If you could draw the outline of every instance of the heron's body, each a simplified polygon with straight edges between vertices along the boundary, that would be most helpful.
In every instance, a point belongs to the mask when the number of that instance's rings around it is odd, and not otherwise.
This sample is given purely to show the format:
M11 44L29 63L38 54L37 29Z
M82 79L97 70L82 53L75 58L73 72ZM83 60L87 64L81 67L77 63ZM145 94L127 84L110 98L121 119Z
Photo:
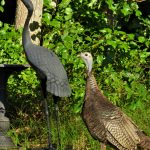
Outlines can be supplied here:
M25 47L25 51L28 61L36 71L40 79L42 80L46 79L46 88L47 92L49 92L55 95L55 96L64 97L69 96L71 92L69 85L67 76L66 72L59 59L57 55L53 52L43 47L35 45L28 45ZM30 48L31 47L33 48Z

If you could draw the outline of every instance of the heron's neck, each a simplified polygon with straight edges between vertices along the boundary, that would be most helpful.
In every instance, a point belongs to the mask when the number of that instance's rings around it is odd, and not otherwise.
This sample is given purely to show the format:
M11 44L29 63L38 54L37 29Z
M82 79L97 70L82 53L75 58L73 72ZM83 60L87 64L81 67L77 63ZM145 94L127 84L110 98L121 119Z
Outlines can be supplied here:
M27 45L32 43L31 40L29 28L29 24L31 17L33 13L33 10L31 10L29 11L28 9L28 13L24 26L22 38L22 42L24 47Z

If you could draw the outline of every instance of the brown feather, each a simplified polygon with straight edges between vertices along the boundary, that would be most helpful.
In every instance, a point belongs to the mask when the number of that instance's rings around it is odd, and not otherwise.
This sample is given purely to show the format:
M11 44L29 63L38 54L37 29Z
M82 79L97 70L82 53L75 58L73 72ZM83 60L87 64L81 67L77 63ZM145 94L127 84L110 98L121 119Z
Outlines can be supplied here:
M107 98L103 95L99 89L96 81L94 76L91 71L87 78L86 88L85 101L83 106L83 110L82 115L83 113L83 119L85 122L89 131L93 137L105 143L107 141L111 143L115 146L120 150L136 150L138 145L139 145L144 148L150 149L150 139L143 134L138 128L133 121L129 118L117 107L107 100Z

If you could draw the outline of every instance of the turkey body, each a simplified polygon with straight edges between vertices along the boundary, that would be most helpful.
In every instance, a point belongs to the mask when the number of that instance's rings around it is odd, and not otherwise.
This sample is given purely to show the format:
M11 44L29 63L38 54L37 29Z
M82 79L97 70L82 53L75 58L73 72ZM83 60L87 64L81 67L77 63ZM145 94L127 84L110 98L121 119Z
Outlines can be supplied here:
M105 143L108 141L117 147L118 149L123 150L133 150L137 148L137 144L141 141L140 140L137 133L138 130L136 126L128 119L126 115L122 113L120 109L108 101L103 95L98 88L96 82L97 81L93 82L93 80L95 80L94 76L92 74L88 77L86 85L86 90L85 101L83 107L83 118L91 134L94 138L99 140Z
M143 148L150 149L150 138L144 135L142 132L129 117L124 114L119 108L111 103L102 93L99 89L96 81L94 76L92 72L92 57L90 53L86 52L85 53L81 53L81 57L85 62L87 66L88 71L87 74L87 78L86 85L84 102L82 110L82 116L85 123L91 135L96 139L103 143L103 144L110 143L116 147L120 150L137 150L138 146Z

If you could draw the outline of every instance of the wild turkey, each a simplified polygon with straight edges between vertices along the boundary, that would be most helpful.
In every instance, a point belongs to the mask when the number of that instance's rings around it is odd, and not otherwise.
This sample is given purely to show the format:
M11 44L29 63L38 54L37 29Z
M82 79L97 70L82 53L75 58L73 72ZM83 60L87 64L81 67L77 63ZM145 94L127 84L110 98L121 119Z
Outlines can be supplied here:
M99 89L96 81L94 76L92 72L92 66L93 60L92 56L89 52L85 52L80 54L80 56L83 60L85 63L87 67L87 78L85 99L82 112L83 119L91 135L96 139L102 142L101 146L101 150L106 148L106 143L108 142L112 144L120 150L136 150L138 146L139 147L143 148L148 149L150 150L150 138L144 135L141 130L138 129L138 128L133 121L124 114L118 107L114 105L110 102L108 100L102 93Z

